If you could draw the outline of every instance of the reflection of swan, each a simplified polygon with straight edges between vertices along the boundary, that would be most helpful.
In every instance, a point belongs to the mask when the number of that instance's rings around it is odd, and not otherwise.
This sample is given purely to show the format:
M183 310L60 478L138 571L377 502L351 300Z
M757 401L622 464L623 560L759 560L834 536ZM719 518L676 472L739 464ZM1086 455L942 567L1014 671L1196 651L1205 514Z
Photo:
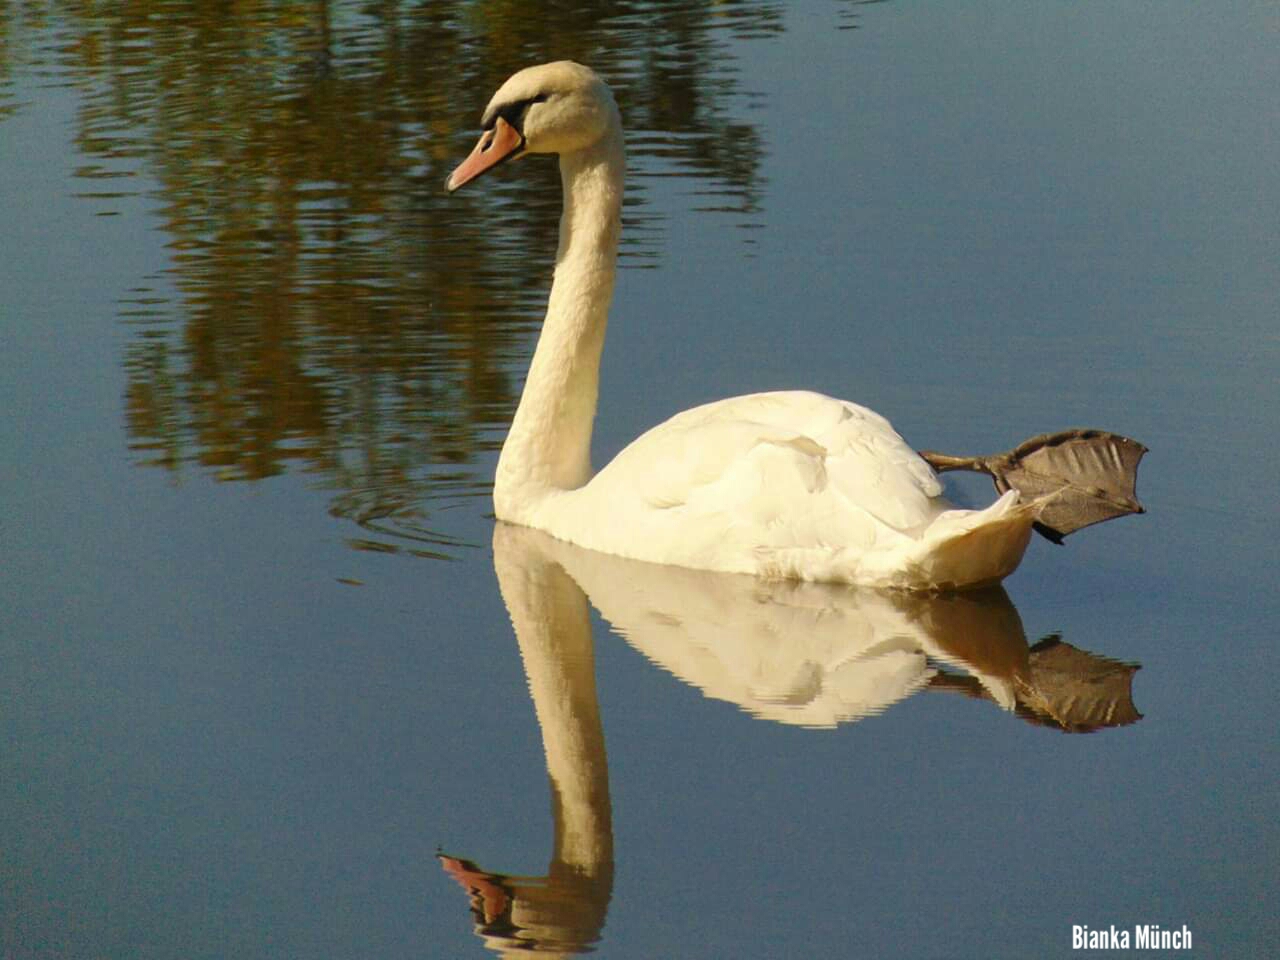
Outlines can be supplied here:
M579 953L598 939L613 886L613 844L605 747L595 688L593 646L586 598L561 567L532 544L509 536L510 527L499 523L495 532L495 570L516 634L542 736L551 789L555 833L552 859L545 877L520 877L488 872L463 859L441 855L442 866L471 893L477 931L495 952Z
M1017 566L1038 516L1061 492L1021 497L1016 484L985 510L958 510L946 502L936 475L883 418L866 408L810 392L764 393L720 401L684 412L642 435L593 478L588 458L597 399L599 366L614 279L625 163L620 118L609 88L588 68L562 61L515 73L494 95L483 116L485 131L472 154L448 178L453 190L501 162L528 153L559 153L564 195L559 247L547 313L520 404L498 464L494 493L497 516L603 552L681 566L782 578L928 588L970 586L999 581ZM1140 509L1122 488L1118 497L1104 497L1116 513ZM945 457L947 467L982 465ZM1106 484L1085 483L1090 498ZM1110 453L1108 466L1123 465Z
M526 541L564 568L613 627L649 659L714 698L734 702L757 717L806 726L828 726L874 714L921 689L952 689L978 696L1034 720L1076 731L1118 725L1139 719L1129 694L1135 667L1084 652L1058 640L1046 640L1029 650L1018 613L1001 588L945 595L904 594L838 585L777 581L651 564L584 550L535 531L498 524L494 546Z
M493 539L495 571L515 630L543 740L550 782L555 833L552 859L545 876L524 877L492 872L460 857L441 854L442 867L469 892L478 933L496 953L573 953L588 949L600 936L611 894L614 870L610 796L604 739L595 688L593 646L585 589L602 614L647 657L712 696L739 704L756 715L792 724L827 726L880 710L917 690L939 687L994 701L1033 720L1076 731L1137 720L1128 692L1134 666L1118 664L1054 640L1028 651L1016 611L1002 590L935 596L888 594L840 586L778 582L643 563L588 551L529 528L497 523ZM1047 643L1052 648L1043 664L1037 658Z

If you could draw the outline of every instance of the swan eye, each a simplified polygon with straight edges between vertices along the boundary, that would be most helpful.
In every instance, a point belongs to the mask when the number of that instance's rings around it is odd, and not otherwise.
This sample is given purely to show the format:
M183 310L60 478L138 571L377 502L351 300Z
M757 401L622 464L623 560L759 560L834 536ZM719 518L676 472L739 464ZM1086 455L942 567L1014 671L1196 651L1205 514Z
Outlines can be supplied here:
M541 93L534 96L508 104L499 109L496 115L507 121L512 126L519 131L523 132L523 124L528 111L533 104L542 103L548 100L550 95L545 93Z
M530 108L535 104L546 102L549 98L549 94L542 93L530 98L522 105L519 114L519 119L522 125L526 117Z

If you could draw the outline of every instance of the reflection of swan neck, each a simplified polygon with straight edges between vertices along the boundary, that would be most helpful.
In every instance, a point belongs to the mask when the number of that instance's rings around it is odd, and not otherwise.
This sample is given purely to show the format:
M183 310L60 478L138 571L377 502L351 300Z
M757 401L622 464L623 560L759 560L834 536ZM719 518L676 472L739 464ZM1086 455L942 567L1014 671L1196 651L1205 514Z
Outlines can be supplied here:
M544 323L516 415L502 451L495 480L495 507L499 518L517 520L532 496L579 487L591 477L589 447L598 394L599 368L614 283L625 165L620 126L615 119L608 133L591 147L561 156L560 165L564 197L555 273Z
M586 598L560 567L532 553L513 557L495 552L495 563L502 592L513 622L543 740L547 766L552 785L555 844L551 873L565 867L589 876L612 872L612 836L605 747L595 688L592 639Z

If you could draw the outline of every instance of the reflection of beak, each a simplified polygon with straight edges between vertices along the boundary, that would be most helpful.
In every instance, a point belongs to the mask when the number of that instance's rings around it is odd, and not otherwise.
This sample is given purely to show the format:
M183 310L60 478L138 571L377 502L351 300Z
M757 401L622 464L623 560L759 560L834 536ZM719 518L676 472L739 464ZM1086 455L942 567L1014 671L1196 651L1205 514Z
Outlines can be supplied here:
M506 913L510 906L511 898L500 877L484 871L471 862L441 854L436 854L445 872L452 876L458 884L468 891L472 898L474 906L482 912L485 924L489 924Z
M493 128L484 132L471 153L453 172L446 181L446 189L451 192L506 160L519 155L525 144L524 138L517 129L499 116Z

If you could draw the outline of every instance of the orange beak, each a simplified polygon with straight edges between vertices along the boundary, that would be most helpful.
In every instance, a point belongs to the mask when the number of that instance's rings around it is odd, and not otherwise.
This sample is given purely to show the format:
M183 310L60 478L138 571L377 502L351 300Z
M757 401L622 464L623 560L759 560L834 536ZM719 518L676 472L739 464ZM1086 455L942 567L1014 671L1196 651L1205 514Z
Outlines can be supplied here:
M520 132L500 116L492 128L484 132L471 153L452 173L446 181L446 188L450 193L506 160L518 155L526 142Z

